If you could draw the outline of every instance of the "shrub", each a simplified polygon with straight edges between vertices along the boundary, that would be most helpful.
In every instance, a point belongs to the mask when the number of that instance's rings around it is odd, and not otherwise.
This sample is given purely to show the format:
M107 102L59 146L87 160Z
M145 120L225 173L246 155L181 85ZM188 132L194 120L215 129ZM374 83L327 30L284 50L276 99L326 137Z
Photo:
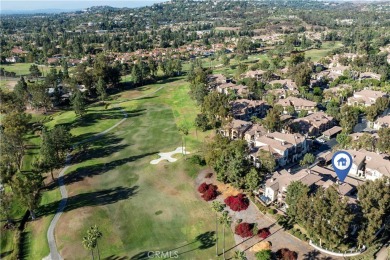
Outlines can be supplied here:
M202 194L204 193L208 190L209 186L208 184L204 182L204 183L201 184L198 188L198 192L202 193Z
M255 255L256 259L259 260L267 260L271 259L271 250L264 250L257 252Z
M249 204L249 199L243 194L239 194L236 196L230 196L226 198L224 202L234 211L238 211L245 210L248 208Z
M298 255L297 254L295 251L292 251L286 248L282 248L276 252L276 258L282 260L296 260Z
M205 165L205 161L204 158L203 158L199 155L192 155L194 156L190 157L189 161L193 164L203 166Z
M212 184L202 183L198 188L198 190L201 194L202 192L202 197L205 201L209 201L213 200L218 196L217 187L217 186Z
M268 212L269 214L274 215L276 212L276 210L274 209L269 209Z
M213 173L209 172L211 173L207 173L205 177L207 178L211 178L213 175Z
M238 219L236 222L239 224L240 223L242 223L242 219Z
M258 236L263 239L265 239L271 234L268 228L263 228L258 231Z
M202 198L206 201L210 201L215 199L218 195L217 188L217 186L210 184L206 192L202 194Z
M239 224L235 227L235 234L236 234L243 238L248 237L254 236L253 235L253 231L252 233L253 225L248 223L244 222Z

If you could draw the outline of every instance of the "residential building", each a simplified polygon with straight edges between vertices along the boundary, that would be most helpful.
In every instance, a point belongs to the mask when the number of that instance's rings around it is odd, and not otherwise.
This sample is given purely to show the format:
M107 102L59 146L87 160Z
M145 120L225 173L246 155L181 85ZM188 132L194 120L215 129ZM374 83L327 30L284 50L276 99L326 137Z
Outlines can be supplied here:
M387 116L382 116L376 119L376 120L373 124L373 128L376 130L378 130L382 128L389 128L390 126L390 115L385 115Z
M224 136L229 138L233 140L238 139L244 139L244 135L252 125L252 123L250 122L241 120L233 119L232 121L228 123L219 130L220 133Z
M322 133L324 138L330 139L334 137L343 130L342 129L342 128L338 126L335 126L327 130Z
M353 97L348 98L348 105L353 106L357 106L361 105L367 107L373 105L379 97L383 97L387 96L385 92L379 91L370 90L366 89L358 92L354 92Z
M259 124L252 124L249 129L245 132L244 139L249 143L247 144L251 144L255 142L256 138L260 138L259 137L264 135L269 132L261 125Z
M353 161L352 166L348 174L351 176L353 176L369 180L373 180L378 179L384 177L390 177L390 161L387 155L383 154L379 154L374 152L370 152L362 149L358 151L352 150L347 150L351 155L353 157Z
M290 163L297 162L304 154L308 152L309 145L305 137L299 134L292 134L277 132L273 132L256 138L254 143L254 147L260 149L268 151L274 156L279 166L284 166ZM256 156L252 158L256 161Z
M287 114L287 107L292 106L294 107L295 111L300 112L298 111L305 110L309 112L309 113L313 113L316 109L317 103L315 102L300 98L290 96L285 99L281 99L275 104L277 104L281 105L284 109L284 113Z
M306 136L315 136L315 137L320 135L325 131L329 129L334 126L335 122L334 118L328 115L321 111L320 112L316 112L309 115L305 117L301 118L294 119L288 126L289 131L295 133L299 133Z
M256 100L241 99L237 99L237 100L231 102L231 111L234 118L244 120L249 120L252 116L263 117L266 113L266 111L268 107L264 101Z

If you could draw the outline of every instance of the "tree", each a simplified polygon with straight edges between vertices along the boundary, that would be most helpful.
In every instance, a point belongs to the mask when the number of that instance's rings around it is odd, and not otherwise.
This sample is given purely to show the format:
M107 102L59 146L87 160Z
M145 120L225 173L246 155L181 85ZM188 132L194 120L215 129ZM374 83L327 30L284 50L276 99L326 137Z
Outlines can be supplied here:
M0 191L1 198L0 203L0 216L3 220L5 218L8 224L9 223L11 222L12 205L13 197L13 193L11 192Z
M189 93L192 99L194 99L197 103L198 105L202 105L205 97L207 96L208 92L206 84L202 83L197 83L193 84L190 84L190 91Z
M235 251L233 258L235 260L247 260L247 259L244 252L242 251Z
M249 223L243 222L241 223L239 223L235 228L235 234L236 234L243 238L249 237L253 236L253 230L252 232L253 226L253 225Z
M204 114L198 114L196 118L195 119L195 127L201 129L203 132L209 129L209 126L207 116Z
M227 197L224 201L225 202L227 206L229 206L231 210L235 211L239 211L246 210L249 206L249 199L243 194L241 193L236 196L231 196Z
M352 147L357 150L364 149L368 150L369 151L374 151L375 149L375 144L376 140L375 137L370 134L366 133L365 133L361 136L360 136L358 140L354 142L352 142Z
M378 113L378 111L375 105L374 106L370 106L365 109L367 120L371 122L374 122L376 117L377 117Z
M224 119L229 115L230 108L229 101L228 97L226 95L215 92L211 92L206 96L204 97L204 101L202 104L201 109L202 113L206 115L208 119L211 126L215 127Z
M310 153L306 153L303 158L300 162L300 165L303 166L308 166L315 162L315 157L314 155Z
M100 260L100 253L98 243L98 241L103 235L98 228L97 225L93 225L88 232L88 235L94 243L91 245L94 247L93 245L97 245L96 246L98 253L98 259Z
M220 224L224 225L223 226L223 256L225 260L225 227L231 228L230 227L232 220L230 216L229 216L227 211L224 211L222 215L219 219Z
M50 171L54 182L53 170L60 168L64 164L67 154L67 152L71 146L71 135L68 129L61 125L58 125L50 131L44 128L42 132L42 142L40 150L40 165L42 168Z
M307 116L308 115L308 111L306 110L301 110L300 112L299 110L298 117L298 118L302 118Z
M267 114L263 121L263 124L266 129L271 132L279 130L280 126L280 114L276 111L278 110L271 108L273 109L268 110L267 113Z
M336 136L336 140L342 149L347 148L351 143L352 137L345 133L341 133Z
M377 146L378 150L384 153L390 154L390 128L381 128L378 132L378 134L379 138L377 142Z
M290 184L287 188L286 197L285 201L288 206L287 209L287 215L293 220L297 221L298 212L297 207L298 202L303 198L308 196L309 188L301 182L299 181L294 181L290 183Z
M384 178L373 181L367 181L362 185L358 186L358 205L360 206L362 217L361 226L360 230L358 234L358 241L360 245L365 245L370 246L375 239L376 235L379 230L388 220L390 212L390 188L388 184L389 178Z
M347 133L351 133L355 125L357 124L358 120L358 116L359 114L357 110L353 107L346 105L342 107L341 106L340 115L340 124L343 129L343 132Z
M100 100L103 102L106 100L107 96L106 88L106 84L101 76L98 81L96 86L96 90L98 94Z
M47 88L44 82L38 81L28 86L28 91L30 95L30 101L33 108L38 109L43 108L46 112L52 105L51 99L47 91Z
M271 250L262 250L258 252L255 255L256 259L259 260L270 260L271 258Z
M212 204L212 208L215 213L216 221L216 256L218 256L218 213L223 211L223 210L225 207L226 206L218 201L213 201Z
M92 255L92 259L94 259L94 254L93 249L94 249L96 245L95 246L96 241L91 237L89 235L88 233L88 235L83 237L82 243L85 249L90 250Z
M24 79L22 76L15 86L13 91L15 94L17 101L24 105L27 102L28 98L28 89L27 84Z
M260 150L260 153L259 160L262 168L266 170L266 172L271 173L273 172L276 166L276 161L274 157L271 152L263 150Z
M35 218L35 209L39 206L41 197L40 189L43 183L43 177L37 172L33 171L28 173L24 173L18 172L16 175L14 180L11 185L16 197L19 199L20 204L27 208L30 212L30 215L33 221Z
M181 132L183 136L182 137L182 152L185 158L186 158L186 150L185 152L186 147L184 146L186 146L185 141L186 143L185 139L185 135L186 137L189 133L189 129L187 125L185 124L181 124L179 127L179 132Z
M86 106L83 93L79 90L76 90L72 96L71 101L73 109L74 110L76 115L81 117L82 116L85 114L86 110Z
M246 189L250 191L254 191L259 185L261 180L259 173L256 168L252 167L245 177L245 181Z
M142 84L143 80L142 73L138 65L139 64L135 64L132 69L131 76L134 83L135 84L137 85Z
M30 73L31 76L34 77L40 77L42 74L39 69L37 65L33 64L32 64L29 69Z

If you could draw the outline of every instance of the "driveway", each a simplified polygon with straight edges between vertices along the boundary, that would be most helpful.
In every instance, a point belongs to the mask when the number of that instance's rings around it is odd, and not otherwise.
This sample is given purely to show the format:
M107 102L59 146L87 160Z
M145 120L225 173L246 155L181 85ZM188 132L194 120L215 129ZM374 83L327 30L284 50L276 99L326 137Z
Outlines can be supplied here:
M286 232L270 217L261 213L254 203L250 202L249 206L246 210L238 212L233 211L228 207L225 208L229 213L232 218L232 223L231 227L233 231L238 219L242 219L242 222L257 223L259 229L266 227L270 229L271 235L266 240L272 242L272 251L275 252L282 248L287 248L298 253L298 259L322 259L320 258L329 259L343 259L341 258L331 257L327 255L321 254L309 245L309 244L298 239ZM244 239L234 234L234 238L237 246L233 248L227 248L225 252L241 250L245 252L248 259L255 259L254 252L250 251L250 248L263 240L257 236ZM215 177L209 178L205 178L205 175L212 170L205 170L200 173L195 181L198 186L203 182L216 184ZM223 194L219 196L215 199L223 203L224 198Z

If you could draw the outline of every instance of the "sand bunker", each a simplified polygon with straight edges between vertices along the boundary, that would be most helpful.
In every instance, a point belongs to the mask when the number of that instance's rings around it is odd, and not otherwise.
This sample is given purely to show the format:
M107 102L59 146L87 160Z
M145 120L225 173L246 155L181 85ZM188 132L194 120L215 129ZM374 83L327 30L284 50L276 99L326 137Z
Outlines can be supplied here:
M185 146L184 148L180 147L177 148L177 149L171 152L163 153L161 153L157 154L161 157L158 159L153 160L149 163L152 164L157 164L164 160L167 160L169 162L173 162L177 161L177 159L172 157L174 154L182 154L184 152L186 154L190 154L190 152L185 151Z

